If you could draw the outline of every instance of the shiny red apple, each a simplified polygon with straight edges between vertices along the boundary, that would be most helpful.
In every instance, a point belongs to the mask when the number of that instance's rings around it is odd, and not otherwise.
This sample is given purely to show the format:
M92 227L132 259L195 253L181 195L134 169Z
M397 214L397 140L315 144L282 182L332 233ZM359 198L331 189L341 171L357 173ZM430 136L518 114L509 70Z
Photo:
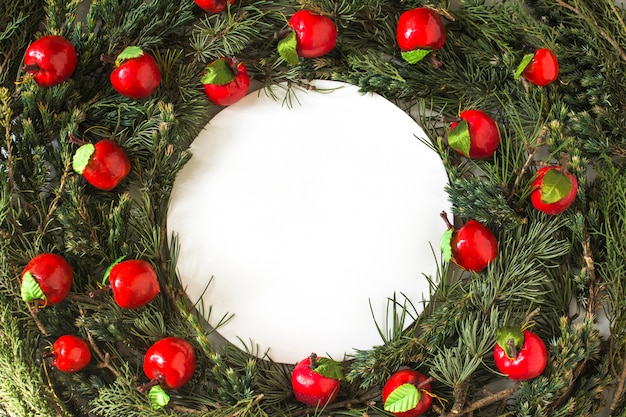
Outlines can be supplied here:
M493 156L500 144L500 133L496 122L486 113L481 110L470 109L460 113L460 122L455 121L451 124L448 136L448 144L463 155L473 159L484 159Z
M49 87L59 84L69 78L74 71L77 65L77 56L76 51L72 43L63 37L55 35L49 35L42 37L30 44L25 53L23 71L31 75L40 86L45 87Z
M126 153L122 147L110 139L103 139L94 144L86 143L80 146L75 153L73 160L73 168L77 173L82 174L88 183L101 190L109 191L116 187L127 175L130 171L131 167L130 161Z
M201 79L205 93L209 100L213 103L220 106L227 106L236 102L242 98L247 94L250 84L250 79L245 66L242 62L229 58L220 58L210 63L206 66Z
M160 84L161 80L161 72L153 56L139 48L134 46L129 46L116 57L115 64L116 68L110 73L110 80L114 89L123 96L138 100L147 98L153 93Z
M497 330L497 342L494 347L494 360L497 367L501 372L511 379L520 381L532 379L542 374L547 365L548 355L546 346L539 336L528 330L523 330L518 327L504 327Z
M462 269L475 272L479 272L486 268L496 257L498 253L498 243L496 237L490 229L481 223L475 220L469 220L462 227L455 229L448 219L446 213L442 211L441 216L448 226L448 230L444 234L441 240L441 247L445 260L451 260Z
M560 214L572 205L577 196L578 184L576 177L570 172L565 170L563 165L561 166L546 166L539 169L531 185L531 192L530 197L532 205L538 210L547 214L552 215Z
M334 22L330 17L316 13L310 10L299 10L290 17L289 22L290 30L285 38L280 41L278 45L279 54L291 65L295 65L299 62L298 57L309 58L315 58L323 56L333 50L336 44L338 33L338 29Z
M44 253L38 255L31 259L25 267L21 274L21 294L22 298L25 302L36 301L38 306L54 305L63 301L67 296L70 290L73 280L73 270L69 263L61 255L50 253Z
M235 0L194 0L195 4L197 5L205 11L212 14L219 13L225 10L228 4L234 4Z
M382 395L383 407L396 417L416 417L425 413L430 407L432 402L432 398L429 392L431 391L430 379L421 373L411 369L404 369L393 373L383 387Z
M89 347L85 340L77 336L71 335L63 335L57 339L53 345L50 353L43 356L52 356L53 359L51 365L63 372L76 372L82 369L88 365L91 359L91 352Z
M293 370L291 379L292 387L296 400L309 406L322 408L333 402L336 398L340 388L340 382L343 378L343 369L340 363L327 358L322 358L313 353L312 355L304 359L297 364Z
M534 84L540 86L545 86L551 83L557 79L559 70L559 66L557 58L553 51L547 48L540 48L533 52L535 53L525 55L517 69L516 73L517 77L521 74L525 79Z
M440 16L434 11L428 8L419 7L403 12L400 16L397 24L396 33L396 41L402 53L403 58L409 63L414 64L418 62L431 52L441 49L444 45L446 40L446 30L443 22Z

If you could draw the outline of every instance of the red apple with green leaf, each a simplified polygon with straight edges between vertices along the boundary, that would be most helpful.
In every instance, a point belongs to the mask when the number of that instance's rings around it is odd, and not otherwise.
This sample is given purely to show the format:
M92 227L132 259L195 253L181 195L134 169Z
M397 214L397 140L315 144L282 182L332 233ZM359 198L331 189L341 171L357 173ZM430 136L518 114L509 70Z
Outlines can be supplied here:
M557 79L559 70L559 67L557 58L553 51L547 48L539 48L533 52L524 56L517 69L515 75L516 78L522 76L527 80L532 83L539 86L545 86L551 83Z
M126 153L122 147L110 139L103 139L94 144L81 142L82 143L75 153L73 159L73 169L84 177L89 184L101 190L109 191L115 188L127 175L130 171L131 167L130 161Z
M57 304L63 301L67 296L70 290L73 280L73 270L69 263L61 255L50 253L44 253L36 256L30 260L24 269L21 274L21 293L22 299L26 302L35 301L38 307Z
M209 13L215 14L224 11L230 2L230 5L234 4L235 0L194 0L195 4L197 5L205 11Z
M289 29L286 36L278 42L278 51L281 57L291 65L297 65L299 62L299 57L308 58L315 58L323 56L329 53L335 47L338 34L338 29L334 22L330 17L308 10L300 10L293 14L289 21Z
M53 86L61 83L70 77L77 65L77 56L76 51L72 43L62 36L54 35L50 35L42 37L30 44L25 53L23 71L31 75L40 86L45 87Z
M120 53L115 60L115 68L110 75L110 80L114 89L123 96L138 100L147 98L153 93L160 84L161 80L161 72L154 58L149 54L138 47L134 46L129 46ZM105 56L101 59L106 60Z
M143 365L144 374L151 380L137 389L143 393L148 393L148 397L151 404L154 409L158 409L163 407L169 403L170 398L164 389L178 389L184 386L192 377L195 371L197 361L195 352L191 344L185 340L177 337L170 336L161 339L156 342L149 348L144 356Z
M53 357L51 364L59 370L67 373L76 372L82 369L88 365L91 359L91 352L88 345L85 340L77 336L71 335L63 335L56 340L52 347L50 352L44 355L44 357Z
M566 169L566 161L563 161L562 166L546 166L539 169L531 185L531 192L530 197L532 205L538 210L549 215L555 215L563 212L572 205L577 196L578 184L576 177Z
M299 362L293 370L291 379L292 387L296 400L311 407L317 407L322 408L333 402L337 396L340 388L340 382L344 377L342 364L328 358L319 357L314 353L308 357Z
M403 57L409 64L414 64L420 61L429 54L440 49L444 46L446 39L446 30L443 22L440 16L434 11L428 8L423 7L419 7L403 12L400 16L397 24L396 37L397 43L400 48Z
M242 98L247 94L250 84L250 80L245 65L241 62L233 58L220 58L213 61L206 66L201 79L205 93L209 100L213 103L220 106L227 106L233 104Z
M104 292L112 291L114 300L118 306L127 309L136 309L144 306L154 299L160 293L160 287L157 275L154 269L150 263L146 261L137 259L125 260L122 257L113 263L106 271L103 279L103 287L99 290L88 293L92 298Z
M498 243L496 238L490 229L481 223L475 220L469 220L461 227L457 229L449 221L445 212L441 212L441 216L448 228L441 239L441 249L446 261L452 260L456 265L465 270L479 272L486 268L496 257L498 253Z
M509 326L498 329L497 334L497 342L494 348L494 360L498 369L510 379L520 381L532 379L542 374L547 365L548 354L546 346L539 336L528 330L524 330L515 326Z
M389 412L397 417L414 417L424 414L430 407L432 402L432 398L430 394L431 387L430 382L433 378L428 378L421 373L411 369L404 369L394 373L387 381L383 387L382 398L384 410Z
M481 110L469 109L460 113L460 120L452 123L450 127L450 131L448 135L448 142L451 147L464 156L474 159L484 159L493 156L500 143L500 133L497 124L488 114Z

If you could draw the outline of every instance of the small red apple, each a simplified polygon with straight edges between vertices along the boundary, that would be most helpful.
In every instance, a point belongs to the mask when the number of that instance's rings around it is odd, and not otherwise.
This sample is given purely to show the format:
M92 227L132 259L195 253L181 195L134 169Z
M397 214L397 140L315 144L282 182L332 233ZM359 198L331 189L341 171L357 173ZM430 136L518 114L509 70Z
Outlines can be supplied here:
M237 60L229 58L220 58L210 63L206 66L201 79L205 93L209 100L216 105L227 106L234 103L242 98L247 94L250 84L250 80L245 65Z
M494 235L491 230L481 223L475 220L470 220L457 230L453 226L448 219L446 213L442 211L441 216L448 226L448 230L444 234L441 240L441 248L446 261L452 260L457 265L463 269L475 272L479 272L486 268L496 257L498 253L498 243Z
M504 327L497 330L497 342L494 348L494 360L496 365L501 372L511 379L521 381L531 379L541 375L547 366L548 354L546 346L539 336L528 330L523 330L518 327Z
M103 139L95 144L87 143L82 144L77 150L73 158L73 168L77 173L82 174L88 183L101 190L109 191L116 187L126 176L130 172L131 166L130 161L125 151L120 145L109 139Z
M21 294L22 298L25 302L36 301L38 306L43 305L43 306L57 304L64 300L67 296L70 290L73 280L73 272L72 268L66 260L60 255L49 253L44 253L38 255L31 259L22 272L21 277Z
M119 259L110 266L106 272L103 281L104 283L109 282L102 289L88 293L92 298L103 292L112 291L114 300L118 306L127 309L136 309L144 306L154 299L160 293L160 287L156 273L151 264L145 261L136 259L126 260Z
M298 57L309 58L314 58L323 56L327 54L335 47L338 34L338 29L332 19L327 16L319 14L309 10L299 10L290 17L289 24L290 30L287 36L280 41L278 45L279 54L291 65L296 65L299 61Z
M296 400L305 404L311 407L318 407L322 408L333 402L337 396L340 388L340 382L343 378L343 369L340 363L327 358L321 358L314 353L309 357L304 359L297 364L293 370L291 380L294 393Z
M546 48L539 48L534 53L525 55L516 71L516 78L522 75L525 79L534 84L540 86L544 86L556 80L558 76L559 67L557 58L551 50Z
M206 12L214 14L219 13L226 9L228 3L234 4L235 0L194 0L195 4L201 8Z
M561 213L571 206L577 197L578 183L576 177L570 172L565 170L563 166L546 166L539 169L531 186L531 192L530 197L532 205L538 210L550 215L555 215Z
M82 338L72 335L65 335L58 338L53 345L50 353L43 356L47 357L52 356L53 358L51 365L63 372L76 372L88 365L91 359L91 353L88 344Z
M384 406L384 410L391 412L395 417L415 417L421 415L428 410L432 402L432 398L429 392L431 388L429 379L421 373L410 369L403 369L395 373L388 379L383 388L382 395L382 399Z
M116 68L110 73L110 80L113 87L116 91L126 97L138 100L147 98L153 93L160 84L161 80L161 72L154 58L149 54L137 47L133 46L129 46L122 51L117 57L115 61Z
M486 113L480 110L465 110L459 114L461 120L453 122L450 127L450 131L448 135L448 144L463 155L475 159L484 159L493 156L500 143L500 133L496 122Z
M446 29L440 16L434 11L428 8L419 7L403 12L400 16L397 24L396 39L402 53L403 58L411 64L415 64L421 60L432 51L440 50L444 45L446 40Z
M37 83L43 87L48 87L56 85L68 79L74 71L77 65L77 55L74 46L66 38L55 35L50 35L42 37L35 41L27 48L24 58L24 66L23 71L32 75Z
M152 345L147 351L144 357L143 364L143 369L145 374L151 381L137 389L143 393L147 392L152 406L156 409L163 407L169 402L169 396L165 393L164 389L178 389L185 385L192 377L195 371L197 361L195 352L191 344L185 340L177 337L170 336L159 340Z

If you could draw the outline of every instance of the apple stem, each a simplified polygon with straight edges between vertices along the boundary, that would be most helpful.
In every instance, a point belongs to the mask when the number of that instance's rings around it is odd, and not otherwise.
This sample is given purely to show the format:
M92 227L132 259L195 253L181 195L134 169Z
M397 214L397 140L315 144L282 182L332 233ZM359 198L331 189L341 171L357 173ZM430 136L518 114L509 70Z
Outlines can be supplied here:
M292 28L290 27L287 28L282 30L274 32L274 39L280 39L284 37L292 31Z
M442 65L442 62L440 60L436 59L433 52L431 52L428 56L434 68L437 69Z
M446 225L448 229L454 229L454 228L453 224L450 221L445 211L443 211L440 213L440 217L442 218Z
M109 284L97 290L89 292L88 295L90 298L94 298L102 294L111 290L111 285Z
M235 77L237 76L239 71L238 69L238 65L240 62L239 58L233 57L231 59L232 64L231 65L231 69Z
M416 387L418 390L429 384L434 381L435 381L435 378L431 376L428 378L416 385Z
M137 386L137 390L141 393L144 394L154 387L160 385L164 382L164 377L161 375L158 376L147 383L138 387Z
M102 53L99 58L102 63L105 64L115 64L116 60L112 57L103 53Z
M73 134L72 133L68 133L69 143L75 144L81 146L86 144L88 142L86 142L81 139L80 139Z
M512 358L516 358L518 356L518 352L516 347L514 338L509 338L506 343L508 348L509 348L510 357Z
M562 153L561 155L560 172L564 174L568 174L569 172L567 167L567 163L569 159L569 154L567 153Z
M26 65L22 68L22 72L38 71L40 68L38 64L33 63L33 64Z
M310 361L309 368L313 370L317 367L317 357L316 353L311 353L310 358L309 356Z

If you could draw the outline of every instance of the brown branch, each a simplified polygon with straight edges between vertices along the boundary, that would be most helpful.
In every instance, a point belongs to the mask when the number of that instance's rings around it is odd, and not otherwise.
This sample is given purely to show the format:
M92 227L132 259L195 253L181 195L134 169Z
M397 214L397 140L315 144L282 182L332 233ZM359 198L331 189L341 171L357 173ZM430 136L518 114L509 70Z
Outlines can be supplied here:
M39 319L37 315L37 309L39 308L39 304L37 303L33 309L30 305L28 305L28 309L34 321L40 332L44 335L48 335L47 331L40 320Z
M613 395L613 398L611 402L610 407L611 412L615 411L620 401L625 390L626 380L626 363L622 363L622 370L620 375L616 376L616 381L617 383L615 391Z
M88 328L85 325L85 331L91 348L98 358L101 363L97 367L109 369L115 376L119 378L123 378L123 376L110 362L110 357L109 353L103 353L99 348L95 342ZM85 313L83 309L79 307L79 311L82 317L85 317Z
M514 182L513 187L508 194L507 199L510 200L516 191L520 184L523 177L528 170L530 166L534 163L536 153L541 146L545 143L545 139L547 135L548 129L545 125L541 130L537 137L535 145L532 148L527 146L529 153L526 160Z
M610 34L602 28L599 25L595 18L589 13L584 13L579 9L569 4L564 0L556 0L556 3L567 9L575 14L582 19L587 19L595 28L606 41L616 50L623 61L626 61L626 51L624 51L616 40L612 38Z
M465 415L471 415L476 411L484 407L488 406L497 402L505 400L515 393L519 389L521 384L518 382L512 386L477 400L467 406L460 409L453 409L449 412L447 412L435 404L432 405L433 410L442 417L457 417Z
M360 397L353 398L348 400L337 402L327 405L324 409L324 411L328 411L342 408L351 409L355 406L361 404L369 405L375 398L379 397L381 393L379 389L375 389L365 393ZM291 417L296 417L308 415L312 415L320 411L319 409L312 407L300 410L299 410L291 414Z

